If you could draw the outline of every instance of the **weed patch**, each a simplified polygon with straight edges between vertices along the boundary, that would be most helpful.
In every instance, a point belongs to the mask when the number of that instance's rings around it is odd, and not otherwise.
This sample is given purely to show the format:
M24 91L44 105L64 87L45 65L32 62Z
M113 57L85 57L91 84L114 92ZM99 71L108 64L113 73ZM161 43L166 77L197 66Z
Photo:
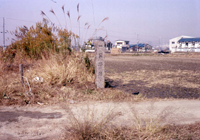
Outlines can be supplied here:
M77 115L71 108L64 106L65 109L68 115L67 116L70 126L69 125L66 129L66 137L72 136L72 139L106 139L108 138L106 132L107 134L107 128L110 127L112 120L114 120L115 117L117 117L118 113L114 113L112 108L106 108L106 113L104 112L100 112L94 109L94 107L88 106L83 110L82 111L83 115Z

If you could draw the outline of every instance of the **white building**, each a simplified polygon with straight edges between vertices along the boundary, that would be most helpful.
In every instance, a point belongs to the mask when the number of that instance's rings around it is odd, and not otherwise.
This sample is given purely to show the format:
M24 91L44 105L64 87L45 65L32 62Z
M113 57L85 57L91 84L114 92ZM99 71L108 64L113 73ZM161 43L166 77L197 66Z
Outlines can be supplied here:
M122 47L126 47L129 48L129 41L121 40L116 40L115 44L116 48L120 48L121 50Z
M89 39L87 43L85 43L86 50L87 49L94 49L92 50L96 49L94 47L94 43L97 39L98 40L104 41L104 38L100 37L95 37L97 38L93 38Z
M178 37L175 38L171 39L170 38L169 44L169 48L172 53L175 52L200 52L200 38L195 38L188 36L182 36Z

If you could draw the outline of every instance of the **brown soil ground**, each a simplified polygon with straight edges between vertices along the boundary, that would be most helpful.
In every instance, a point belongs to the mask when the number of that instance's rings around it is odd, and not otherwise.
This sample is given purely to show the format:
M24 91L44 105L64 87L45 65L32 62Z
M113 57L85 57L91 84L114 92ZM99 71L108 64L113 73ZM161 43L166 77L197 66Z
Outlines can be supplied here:
M120 89L130 94L137 92L149 98L189 98L191 99L200 97L200 58L196 57L197 58L179 57L168 57L167 55L163 56L133 56L127 55L113 56L109 55L105 57L106 63L106 77L110 84L115 88Z

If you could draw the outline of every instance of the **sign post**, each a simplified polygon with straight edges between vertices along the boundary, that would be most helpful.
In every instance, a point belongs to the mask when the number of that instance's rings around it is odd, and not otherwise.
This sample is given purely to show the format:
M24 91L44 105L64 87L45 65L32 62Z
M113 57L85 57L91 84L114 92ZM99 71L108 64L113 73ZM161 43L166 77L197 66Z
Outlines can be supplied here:
M100 40L95 40L94 44L95 46L95 83L98 89L99 88L104 88L105 86L105 72L104 67L105 65L104 60L104 56L105 50L104 41Z

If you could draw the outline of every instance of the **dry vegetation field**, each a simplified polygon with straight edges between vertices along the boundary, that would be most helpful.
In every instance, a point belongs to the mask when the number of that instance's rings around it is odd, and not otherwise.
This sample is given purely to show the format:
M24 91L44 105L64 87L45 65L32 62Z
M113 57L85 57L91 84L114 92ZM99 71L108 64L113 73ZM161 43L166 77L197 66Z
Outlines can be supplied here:
M50 54L48 59L43 57L38 60L15 61L12 63L1 63L0 68L1 72L0 81L0 103L1 107L0 114L1 115L0 122L0 139L101 139L161 139L159 140L168 139L183 140L187 139L192 140L200 139L200 131L199 118L194 118L195 104L191 106L194 114L191 118L191 111L186 111L182 114L177 110L173 111L174 108L169 108L170 103L176 107L176 102L184 102L185 107L182 107L180 103L178 107L184 110L188 103L195 101L186 99L192 99L199 100L200 92L200 60L199 55L191 57L180 55L132 55L123 55L113 56L106 53L105 60L106 82L107 89L102 90L96 89L94 83L93 63L89 59L94 59L92 54L88 59L87 55L79 53L73 53L67 55L59 54ZM24 77L28 79L34 98L26 94L29 89L27 84L22 88L19 72L19 63L24 63ZM178 123L163 125L162 120L170 116L173 115L173 121L177 120L181 121L180 116L185 115L188 120L192 119L193 124L180 124ZM139 113L137 107L141 102L141 107L150 105L152 101L161 101L161 103L157 102L155 106L156 110L150 108L150 110L157 111L161 109L157 114L152 115L148 108L146 113ZM167 99L168 104L165 105L168 109L158 107L164 102L163 98ZM33 80L36 76L43 78L43 82ZM137 91L139 95L134 95ZM119 125L124 123L128 125ZM129 114L133 116L126 116ZM178 117L176 113L179 113Z

